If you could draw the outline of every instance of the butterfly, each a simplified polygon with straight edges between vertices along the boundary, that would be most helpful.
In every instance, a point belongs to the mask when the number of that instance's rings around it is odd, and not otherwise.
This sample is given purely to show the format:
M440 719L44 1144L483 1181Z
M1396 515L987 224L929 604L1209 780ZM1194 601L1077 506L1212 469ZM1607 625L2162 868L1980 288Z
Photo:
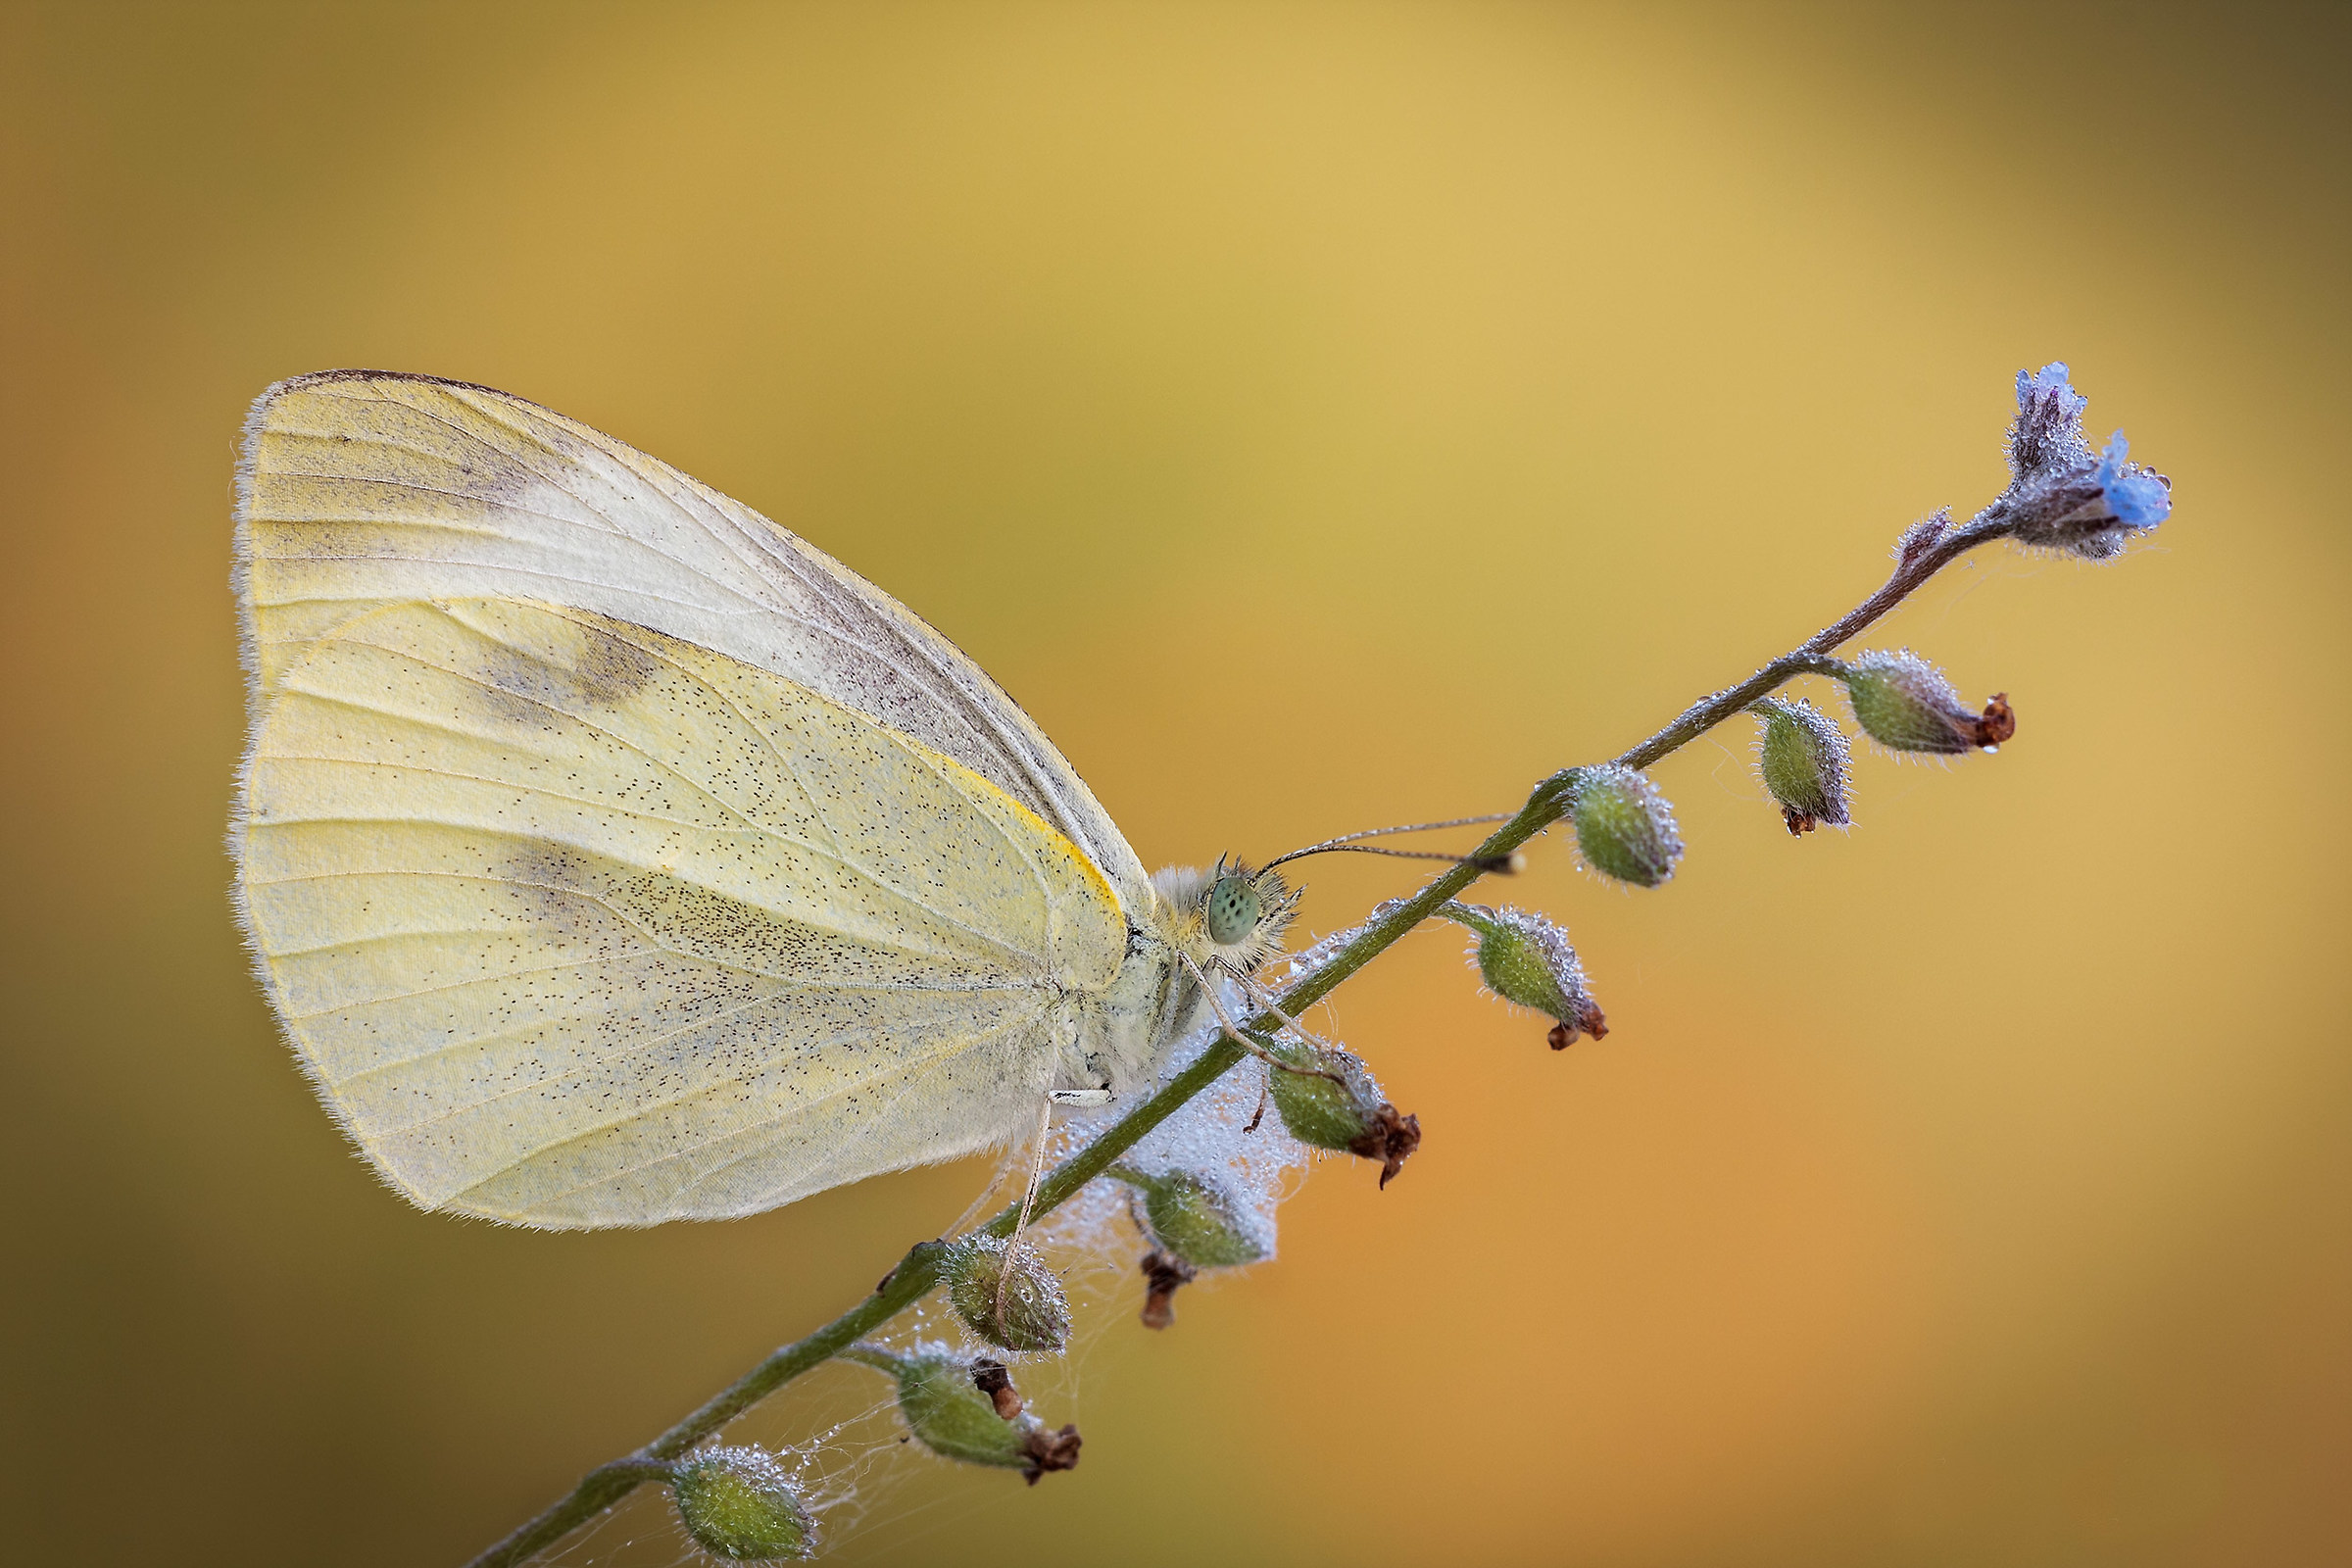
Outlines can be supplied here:
M262 985L319 1098L388 1184L422 1207L539 1227L604 1227L750 1214L848 1181L1008 1143L1054 1098L1092 1102L1135 1094L1216 999L1278 953L1297 901L1278 872L1226 862L1149 875L1099 802L1040 729L974 662L903 605L784 528L631 447L534 404L483 387L413 374L335 369L274 384L252 407L237 474L235 588L250 687L250 731L230 830L237 910Z

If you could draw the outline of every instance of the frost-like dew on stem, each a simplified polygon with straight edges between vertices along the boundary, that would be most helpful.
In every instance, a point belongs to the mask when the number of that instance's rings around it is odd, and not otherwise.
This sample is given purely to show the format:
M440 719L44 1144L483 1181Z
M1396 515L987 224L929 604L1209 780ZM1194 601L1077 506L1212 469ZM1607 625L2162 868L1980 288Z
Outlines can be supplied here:
M1147 1179L1181 1172L1215 1183L1239 1231L1264 1261L1276 1256L1276 1213L1309 1152L1284 1132L1277 1119L1263 1113L1267 1066L1254 1058L1234 1069L1143 1139L1119 1162ZM1054 1248L1130 1273L1149 1239L1136 1225L1132 1184L1108 1177L1095 1181L1042 1224ZM1055 1131L1056 1161L1086 1144L1120 1115L1120 1106L1072 1113ZM1193 1064L1222 1034L1213 1024L1180 1041L1167 1065L1170 1076ZM1245 1011L1236 989L1228 1010Z

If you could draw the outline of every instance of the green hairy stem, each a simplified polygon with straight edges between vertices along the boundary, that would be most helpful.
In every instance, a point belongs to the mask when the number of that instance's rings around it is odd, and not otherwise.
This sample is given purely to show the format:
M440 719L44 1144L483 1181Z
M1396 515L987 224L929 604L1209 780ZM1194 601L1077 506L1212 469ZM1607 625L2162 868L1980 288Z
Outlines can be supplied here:
M945 1243L917 1243L863 1301L800 1341L781 1347L641 1449L589 1471L568 1494L475 1558L468 1568L511 1568L554 1544L645 1483L664 1478L670 1464L790 1381L846 1351L939 1286ZM1747 677L1695 703L1659 731L1614 760L1623 766L1645 769L1800 673L1833 674L1842 667L1832 652L1888 612L1944 566L1969 551L2014 531L2005 504L1996 503L1966 525L1950 525L1907 548L1887 581L1846 615ZM1571 766L1539 781L1520 809L1465 858L1364 925L1341 951L1280 996L1280 1011L1296 1018L1563 815L1572 804L1578 770ZM1047 1173L1030 1209L1033 1220L1054 1210L1245 1057L1248 1049L1227 1034L1152 1096ZM1009 1238L1020 1219L1017 1203L991 1218L984 1233ZM1251 1035L1276 1036L1285 1025L1271 1008L1243 1027Z

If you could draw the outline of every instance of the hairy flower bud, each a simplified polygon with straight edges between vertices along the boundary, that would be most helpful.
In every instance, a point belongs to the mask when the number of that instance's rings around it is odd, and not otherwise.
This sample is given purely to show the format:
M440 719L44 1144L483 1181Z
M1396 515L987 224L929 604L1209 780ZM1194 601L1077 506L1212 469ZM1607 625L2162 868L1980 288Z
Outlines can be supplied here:
M698 1545L712 1556L731 1561L765 1562L802 1559L814 1555L817 1528L784 1466L771 1454L756 1446L719 1446L693 1452L672 1466L669 1485L682 1525Z
M1138 1190L1146 1228L1161 1251L1197 1268L1235 1266L1257 1261L1265 1255L1264 1245L1245 1229L1229 1195L1211 1179L1178 1168L1153 1177L1125 1165L1114 1165L1104 1173Z
M1385 1098L1359 1059L1348 1053L1293 1044L1276 1050L1277 1062L1268 1062L1268 1093L1284 1124L1294 1138L1311 1147L1349 1152L1382 1163L1380 1185L1384 1188L1417 1147L1421 1137L1417 1116L1401 1115Z
M1579 770L1571 811L1580 849L1587 863L1601 873L1647 889L1670 879L1684 850L1670 806L1649 779L1633 769L1611 764Z
M1016 1395L1010 1401L978 1387L991 1363L971 1363L936 1351L902 1356L875 1346L859 1345L842 1352L842 1358L864 1364L893 1377L897 1384L899 1412L912 1437L936 1455L959 1462L1021 1470L1033 1484L1041 1473L1075 1468L1080 1442L1076 1427L1067 1425L1055 1432L1022 1411ZM1012 1415L1002 1413L1009 1403Z
M1758 773L1782 810L1791 835L1808 832L1821 823L1841 827L1849 825L1846 791L1849 760L1848 742L1837 723L1808 703L1767 697L1750 706L1764 723L1758 744Z
M1556 1020L1547 1038L1553 1050L1562 1050L1585 1034L1598 1040L1608 1033L1605 1016L1589 993L1581 963L1562 929L1540 914L1515 909L1450 902L1436 911L1477 934L1469 956L1489 989L1505 1002L1542 1012Z
M993 1396L980 1393L967 1364L951 1356L932 1354L903 1358L896 1369L901 1414L912 1436L933 1453L961 1462L1017 1469L1027 1461L1019 1421L1007 1421L999 1414Z
M1059 1280L1028 1244L1009 1245L1003 1238L982 1234L963 1238L952 1244L942 1265L951 1308L974 1335L1002 1348L1018 1351L1056 1351L1066 1344L1071 1324L1069 1305Z
M2010 456L2014 475L2023 478L2050 470L2082 466L2089 458L2090 452L2080 421L2088 402L2071 386L2069 367L2063 362L2054 362L2037 372L2017 371L2016 388L2019 413L2010 432Z
M1908 650L1864 653L1840 671L1857 723L1875 740L1891 750L1943 755L1958 755L1975 748L1993 749L2013 736L2016 721L2004 694L1994 694L1981 713L1971 712L1947 679L1935 666Z

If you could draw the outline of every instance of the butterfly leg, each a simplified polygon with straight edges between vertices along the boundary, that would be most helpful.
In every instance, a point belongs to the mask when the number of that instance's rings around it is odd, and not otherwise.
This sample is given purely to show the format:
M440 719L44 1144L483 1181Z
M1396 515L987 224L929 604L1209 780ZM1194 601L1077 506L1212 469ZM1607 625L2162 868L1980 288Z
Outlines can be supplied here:
M1004 1256L999 1272L995 1302L997 1323L1004 1324L1006 1311L1006 1289L1012 1273L1012 1262L1031 1215L1037 1193L1042 1181L1051 1130L1053 1108L1063 1094L1082 1095L1090 1091L1055 1091L1046 1095L1041 1102L1041 1117L1032 1165L1015 1230L1007 1242ZM1099 1091L1104 1099L1108 1098L1106 1091Z
M1179 952L1177 956L1189 971L1218 1019L1225 1033L1248 1053L1271 1063L1277 1061L1272 1054L1244 1032L1242 1026L1231 1015L1210 979L1191 957ZM1278 1014L1285 1023L1289 1022L1287 1015Z
M1179 951L1177 956L1190 971L1216 1014L1226 1035L1250 1054L1267 1063L1269 1073L1279 1071L1324 1079L1336 1084L1345 1082L1336 1072L1320 1067L1299 1065L1284 1060L1244 1033L1229 1013L1207 978L1194 960ZM1283 1025L1318 1045L1327 1045L1261 995L1257 998L1273 1011ZM1245 979L1240 982L1248 990L1250 984Z
M1330 1050L1344 1049L1309 1030L1282 1008L1270 991L1244 977L1239 982L1247 996L1254 1003L1273 1014L1293 1033L1305 1042Z

